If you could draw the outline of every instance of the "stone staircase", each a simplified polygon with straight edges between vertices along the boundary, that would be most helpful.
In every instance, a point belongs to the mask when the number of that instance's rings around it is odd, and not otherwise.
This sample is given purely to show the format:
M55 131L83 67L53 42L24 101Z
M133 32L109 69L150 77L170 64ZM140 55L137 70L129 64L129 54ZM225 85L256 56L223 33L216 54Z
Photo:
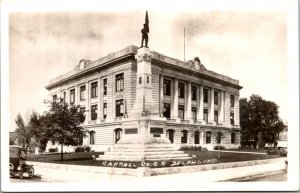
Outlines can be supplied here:
M104 155L100 155L97 160L120 161L147 161L174 160L191 159L188 154L186 154L182 151L177 150L168 140L162 139L159 143L157 139L150 136L147 138L149 139L142 142L133 144L127 142L131 140L124 140L117 144L115 144L114 148L109 151L107 151ZM156 141L156 144L151 142Z

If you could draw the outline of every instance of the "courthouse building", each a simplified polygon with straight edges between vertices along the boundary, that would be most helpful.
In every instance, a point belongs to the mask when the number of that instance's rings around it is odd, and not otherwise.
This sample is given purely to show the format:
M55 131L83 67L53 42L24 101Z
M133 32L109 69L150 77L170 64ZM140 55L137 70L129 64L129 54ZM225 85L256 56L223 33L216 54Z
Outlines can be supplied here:
M192 60L184 62L153 51L147 60L151 62L150 69L143 72L143 76L137 71L138 58L136 58L138 47L132 45L94 61L81 59L72 71L51 80L47 88L53 101L62 97L66 103L80 105L85 112L85 121L82 125L89 130L88 137L84 139L84 145L89 145L95 150L106 150L113 147L123 136L138 133L138 128L130 128L130 118L138 116L158 116L160 121L159 126L151 127L150 132L155 136L165 135L174 146L197 145L211 149L218 144L229 148L236 148L240 145L239 94L241 87L238 80L208 70L197 57ZM142 115L136 114L136 97L143 93L144 105L151 105L151 114L144 110ZM140 84L144 88L143 92L138 91Z

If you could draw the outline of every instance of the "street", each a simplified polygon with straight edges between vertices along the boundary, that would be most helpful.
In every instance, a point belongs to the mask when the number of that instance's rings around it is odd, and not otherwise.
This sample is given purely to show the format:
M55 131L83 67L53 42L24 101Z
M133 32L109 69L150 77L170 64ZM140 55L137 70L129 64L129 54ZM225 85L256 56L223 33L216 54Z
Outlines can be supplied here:
M287 181L287 172L285 171L280 171L278 172L271 173L269 174L265 174L254 176L246 177L236 181L239 182L276 182Z

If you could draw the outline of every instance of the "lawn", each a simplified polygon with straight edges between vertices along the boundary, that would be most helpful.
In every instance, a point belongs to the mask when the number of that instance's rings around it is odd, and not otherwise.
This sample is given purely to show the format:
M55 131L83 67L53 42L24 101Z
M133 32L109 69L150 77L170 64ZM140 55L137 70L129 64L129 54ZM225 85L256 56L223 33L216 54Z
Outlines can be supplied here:
M36 155L26 157L28 161L33 161L50 163L63 164L79 165L96 166L100 166L102 162L95 160L92 159L92 155L95 155L97 159L98 156L103 154L103 152L79 152L77 153L65 153L64 155L64 159L62 162L60 159L60 154ZM278 155L256 154L239 153L229 152L206 151L185 151L186 154L187 152L190 156L195 155L197 160L198 159L216 159L217 161L216 163L236 162L243 161L256 160L269 159L282 157Z

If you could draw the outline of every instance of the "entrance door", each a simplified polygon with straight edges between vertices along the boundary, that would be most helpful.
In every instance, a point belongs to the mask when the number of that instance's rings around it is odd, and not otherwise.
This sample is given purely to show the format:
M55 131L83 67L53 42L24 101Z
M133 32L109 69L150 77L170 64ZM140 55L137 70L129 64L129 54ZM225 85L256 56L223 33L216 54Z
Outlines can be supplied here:
M168 131L167 129L167 136L171 143L174 143L174 130L173 129L169 129Z

